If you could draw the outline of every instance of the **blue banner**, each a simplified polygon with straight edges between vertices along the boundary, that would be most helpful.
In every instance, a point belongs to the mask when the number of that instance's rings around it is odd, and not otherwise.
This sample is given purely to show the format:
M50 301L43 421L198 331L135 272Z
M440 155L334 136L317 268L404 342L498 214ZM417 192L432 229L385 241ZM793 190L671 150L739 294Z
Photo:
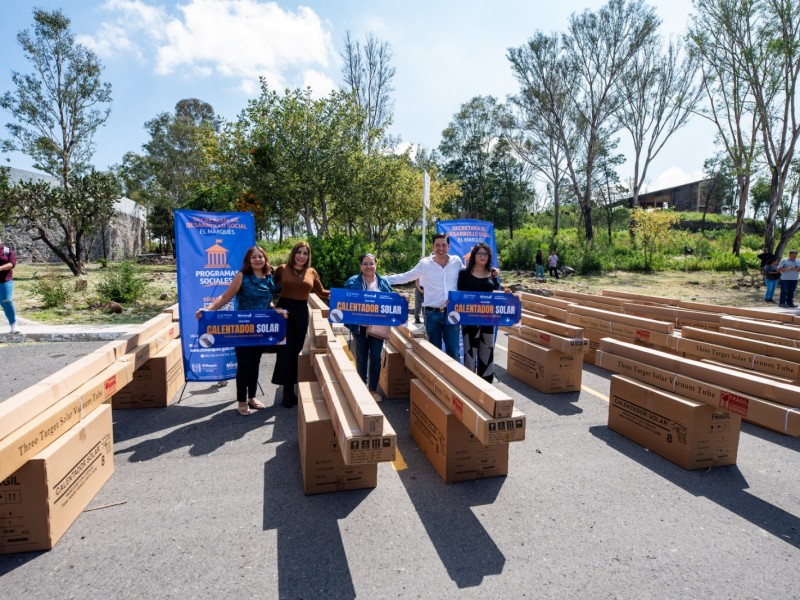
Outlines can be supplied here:
M201 348L271 345L285 343L287 318L276 310L240 310L238 311L204 311L199 321L198 332L198 343Z
M460 256L465 265L467 265L470 253L475 244L482 242L488 244L492 252L492 267L499 268L498 257L493 223L484 221L464 219L460 220L447 220L437 222L436 232L448 234L450 241L450 249L449 254Z
M405 324L408 318L408 304L405 298L396 293L332 288L330 292L329 308L330 306L329 319L332 323L368 325L382 325L391 326Z
M522 309L520 300L512 294L500 292L496 293L488 292L468 292L450 291L448 297L447 319L449 324L489 326L510 326L520 322Z
M180 331L186 381L217 381L235 378L237 364L233 347L202 347L198 339L198 322L195 315L197 310L208 306L225 291L241 267L247 249L255 244L254 219L252 213L212 213L177 209L174 213ZM228 310L236 309L235 300L222 308Z

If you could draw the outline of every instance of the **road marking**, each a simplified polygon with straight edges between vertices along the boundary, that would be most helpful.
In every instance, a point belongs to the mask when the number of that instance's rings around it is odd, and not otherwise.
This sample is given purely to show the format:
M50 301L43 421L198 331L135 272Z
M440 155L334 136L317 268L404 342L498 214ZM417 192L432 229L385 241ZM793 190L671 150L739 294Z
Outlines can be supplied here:
M395 471L399 471L407 469L408 467L407 463L405 462L399 449L396 449L396 456L395 460L391 463Z
M609 402L609 397L587 386L583 385L580 388L584 391L601 399L607 403Z
M584 391L599 398L607 403L609 402L609 397L585 385L581 386L582 391ZM499 344L496 344L496 347L501 349L507 352L507 348Z

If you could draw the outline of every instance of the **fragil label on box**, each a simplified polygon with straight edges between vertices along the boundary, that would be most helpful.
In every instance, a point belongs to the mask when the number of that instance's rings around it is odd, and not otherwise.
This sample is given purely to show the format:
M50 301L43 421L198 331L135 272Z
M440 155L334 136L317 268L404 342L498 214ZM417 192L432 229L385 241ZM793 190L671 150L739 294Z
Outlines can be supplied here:
M274 310L239 310L235 311L204 311L201 316L198 328L198 343L202 348L242 346L275 345L285 343L286 331L286 317Z
M392 326L406 323L408 316L408 304L405 298L396 293L332 288L330 292L329 307L330 305L329 320L333 323L368 325L379 325Z
M468 292L450 291L448 295L447 317L448 323L461 325L498 326L511 326L521 321L521 302L517 297L509 293L475 292Z

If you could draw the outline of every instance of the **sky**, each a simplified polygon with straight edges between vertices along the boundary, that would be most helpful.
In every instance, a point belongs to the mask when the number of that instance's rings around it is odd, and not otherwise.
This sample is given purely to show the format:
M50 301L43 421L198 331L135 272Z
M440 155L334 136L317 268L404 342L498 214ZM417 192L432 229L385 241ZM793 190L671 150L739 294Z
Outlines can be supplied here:
M256 0L33 0L5 0L0 28L0 94L13 89L12 72L33 72L15 37L21 30L33 30L33 7L64 12L78 41L94 50L104 66L103 79L111 84L113 101L110 118L96 136L95 166L104 169L121 162L126 151L140 152L148 137L143 124L163 112L173 112L178 100L195 97L212 105L218 115L232 122L258 91L258 77L263 76L275 90L309 86L319 98L343 84L341 55L347 31L355 41L363 41L369 33L391 46L395 70L394 117L390 133L405 143L436 149L446 128L462 104L479 95L504 99L519 90L506 56L509 48L522 46L537 32L565 32L571 14L600 8L605 2L597 0L402 0L314 0L304 3ZM697 116L685 128L673 136L651 166L646 187L653 190L701 179L703 161L715 153L713 128ZM663 36L683 36L692 9L691 0L658 0L649 2L662 21ZM1 164L32 170L32 160L19 154L4 154ZM623 181L633 170L629 144L624 134L619 149L630 156L619 172ZM0 108L0 138L9 137L5 127L12 115Z

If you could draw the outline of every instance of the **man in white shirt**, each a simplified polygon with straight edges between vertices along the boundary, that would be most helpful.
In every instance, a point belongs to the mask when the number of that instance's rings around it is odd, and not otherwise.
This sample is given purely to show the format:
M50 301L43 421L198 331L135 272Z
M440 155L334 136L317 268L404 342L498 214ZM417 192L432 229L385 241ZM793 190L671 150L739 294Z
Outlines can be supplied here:
M446 354L460 361L459 350L460 327L447 322L447 307L449 291L457 289L458 274L465 267L460 257L448 254L450 243L447 234L436 234L433 238L433 255L421 259L413 269L404 273L384 276L392 284L407 283L419 278L419 284L424 290L423 306L427 339L439 349L444 341Z
M789 257L781 260L776 268L781 274L780 286L781 286L779 305L781 307L787 307L794 308L794 294L798 284L798 278L800 274L800 262L797 258L798 254L794 249L789 251Z

